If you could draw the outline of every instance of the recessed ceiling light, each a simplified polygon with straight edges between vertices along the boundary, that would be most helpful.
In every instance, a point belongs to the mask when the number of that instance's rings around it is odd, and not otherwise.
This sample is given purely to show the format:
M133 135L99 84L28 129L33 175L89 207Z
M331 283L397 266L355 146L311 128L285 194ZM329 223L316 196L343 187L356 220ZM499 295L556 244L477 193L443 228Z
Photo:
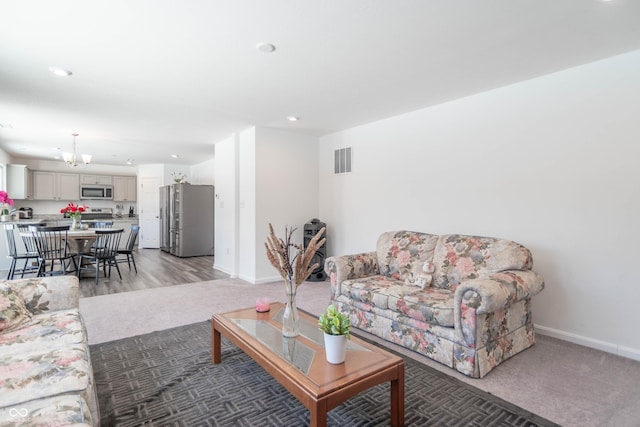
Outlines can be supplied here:
M301 118L294 116L290 116L286 118L289 119L287 120L294 122L299 120Z
M63 68L55 66L50 66L49 69L50 72L58 76L64 76L62 77L71 76L72 72Z
M127 165L132 165L134 163L135 159L127 159L126 162Z
M266 53L270 53L275 52L276 48L273 44L264 42L261 42L256 45L256 49L261 52Z
M173 158L177 158L180 156L177 154L171 154L171 157Z

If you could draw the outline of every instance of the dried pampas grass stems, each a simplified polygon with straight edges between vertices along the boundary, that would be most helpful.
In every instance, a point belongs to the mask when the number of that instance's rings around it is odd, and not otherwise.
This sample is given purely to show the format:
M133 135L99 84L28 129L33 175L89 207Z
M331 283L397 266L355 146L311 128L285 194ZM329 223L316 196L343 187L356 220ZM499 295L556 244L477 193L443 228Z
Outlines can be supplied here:
M325 243L326 239L324 236L325 230L325 226L312 238L305 250L300 244L291 243L291 238L294 232L298 228L290 227L285 227L285 239L278 238L275 234L272 224L269 222L269 229L270 233L265 244L266 253L268 259L274 268L276 268L283 279L291 279L297 287L305 281L319 265L318 263L310 264L313 257L319 248ZM290 249L296 250L295 255L291 258Z

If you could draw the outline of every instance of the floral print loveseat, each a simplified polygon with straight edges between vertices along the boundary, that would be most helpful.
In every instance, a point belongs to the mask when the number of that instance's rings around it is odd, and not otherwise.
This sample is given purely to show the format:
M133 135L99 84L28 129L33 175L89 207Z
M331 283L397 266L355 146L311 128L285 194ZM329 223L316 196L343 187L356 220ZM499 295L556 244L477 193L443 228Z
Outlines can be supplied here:
M21 279L0 281L0 425L21 426L99 426L99 416L92 369L85 327L79 312L79 294L78 279L74 276L58 276L45 278Z
M324 267L331 281L331 301L340 311L350 314L351 325L413 350L457 370L470 377L481 378L503 361L533 345L535 340L531 311L531 298L544 288L543 277L532 271L532 257L529 250L515 242L494 238L451 234L441 236L409 231L384 232L378 239L376 251L352 255L328 257Z

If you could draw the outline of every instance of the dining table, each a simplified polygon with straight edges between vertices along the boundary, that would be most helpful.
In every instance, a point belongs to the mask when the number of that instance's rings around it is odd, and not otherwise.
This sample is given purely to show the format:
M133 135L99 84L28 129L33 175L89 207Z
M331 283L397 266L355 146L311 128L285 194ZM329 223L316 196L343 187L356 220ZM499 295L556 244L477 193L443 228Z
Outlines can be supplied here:
M104 230L115 230L112 228L88 228L90 229L68 230L66 236L67 246L70 253L77 254L88 252L90 248L98 237L95 231ZM22 237L31 237L33 236L31 231L24 231L20 233Z

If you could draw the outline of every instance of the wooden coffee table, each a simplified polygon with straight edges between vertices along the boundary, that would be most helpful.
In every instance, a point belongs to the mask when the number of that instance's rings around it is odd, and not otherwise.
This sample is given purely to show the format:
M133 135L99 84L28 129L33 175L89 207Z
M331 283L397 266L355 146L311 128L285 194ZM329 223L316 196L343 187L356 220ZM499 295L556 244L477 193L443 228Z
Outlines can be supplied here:
M284 338L281 331L283 303L273 303L269 312L259 313L253 308L212 315L212 360L214 364L221 363L221 333L255 361L300 401L310 412L310 426L327 426L327 412L353 396L378 384L389 381L391 398L391 425L396 426L404 425L404 362L401 358L353 336L349 340L345 364L331 365L326 360L322 333L317 326L317 319L300 312L300 335L295 338Z

